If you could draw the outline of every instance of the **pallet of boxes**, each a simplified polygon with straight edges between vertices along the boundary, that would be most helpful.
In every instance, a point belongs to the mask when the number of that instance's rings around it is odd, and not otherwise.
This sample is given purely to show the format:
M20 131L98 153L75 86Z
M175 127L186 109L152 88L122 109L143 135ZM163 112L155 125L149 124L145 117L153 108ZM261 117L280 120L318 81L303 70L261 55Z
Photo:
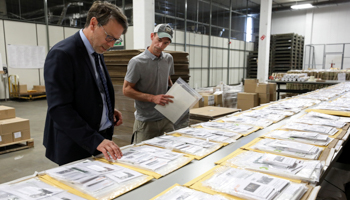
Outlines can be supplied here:
M251 109L252 108L260 105L263 104L269 103L271 101L276 101L276 84L274 83L259 83L259 79L245 79L244 82L244 92L238 93L237 100L237 108L242 110L242 111Z
M30 135L30 129L29 120L17 117L16 116L14 108L5 106L0 106L0 154L6 153L23 149L34 147L34 141Z

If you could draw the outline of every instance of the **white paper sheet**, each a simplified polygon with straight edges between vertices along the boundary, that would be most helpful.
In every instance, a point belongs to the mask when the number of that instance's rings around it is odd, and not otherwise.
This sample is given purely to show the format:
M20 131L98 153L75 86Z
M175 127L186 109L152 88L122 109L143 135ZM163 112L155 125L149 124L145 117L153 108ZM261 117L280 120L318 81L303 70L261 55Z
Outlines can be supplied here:
M45 46L39 46L19 45L15 45L9 44L8 43L7 48L8 54L7 52L8 60L8 67L13 68L43 68L46 56Z
M189 109L191 105L192 105L198 100L194 97L183 88L177 83L175 83L166 94L169 95L174 96L173 101L173 103L166 104L165 106L157 105L155 107L156 111L157 110L172 122L176 123L185 111Z

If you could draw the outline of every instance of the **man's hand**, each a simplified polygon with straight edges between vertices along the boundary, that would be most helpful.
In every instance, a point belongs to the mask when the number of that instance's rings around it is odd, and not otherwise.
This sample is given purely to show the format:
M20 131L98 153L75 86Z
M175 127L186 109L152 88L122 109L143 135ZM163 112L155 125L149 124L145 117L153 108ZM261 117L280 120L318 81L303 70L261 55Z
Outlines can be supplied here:
M110 140L105 139L98 145L97 150L98 150L103 153L104 157L108 160L110 160L110 156L115 160L119 159L123 156L121 151L119 147L114 142ZM109 152L109 156L108 154Z
M166 95L162 94L160 95L156 95L152 97L151 101L156 104L164 106L170 102L172 103L173 101L169 98L174 98L174 97L170 95Z
M114 110L114 114L113 119L114 117L114 124L113 122L114 126L118 126L122 124L123 122L122 117L122 113L119 111L115 109ZM118 120L116 124L116 119L118 119Z

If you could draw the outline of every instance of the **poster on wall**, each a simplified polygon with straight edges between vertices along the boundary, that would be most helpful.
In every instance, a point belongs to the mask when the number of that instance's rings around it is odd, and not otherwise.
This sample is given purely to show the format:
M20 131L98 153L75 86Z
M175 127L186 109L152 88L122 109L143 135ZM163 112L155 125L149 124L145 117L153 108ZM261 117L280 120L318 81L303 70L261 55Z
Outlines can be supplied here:
M38 46L20 45L16 45L8 44L7 47L8 67L11 68L21 68L34 69L43 68L44 66L45 59L46 55L45 47L43 46Z
M121 37L122 41L119 43L115 43L114 46L124 46L125 40L124 35L119 36Z

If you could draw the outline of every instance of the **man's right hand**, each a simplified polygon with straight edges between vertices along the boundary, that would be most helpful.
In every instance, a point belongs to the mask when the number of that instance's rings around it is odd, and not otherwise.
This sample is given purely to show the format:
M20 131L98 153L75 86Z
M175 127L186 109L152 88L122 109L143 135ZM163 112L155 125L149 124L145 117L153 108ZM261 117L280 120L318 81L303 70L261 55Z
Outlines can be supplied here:
M105 139L98 145L97 150L98 150L103 153L104 157L108 160L110 160L110 156L115 160L119 159L123 156L121 151L119 147L114 142L110 140ZM108 154L109 152L109 156Z
M170 95L166 95L162 94L160 95L156 95L152 97L151 101L156 104L164 106L170 102L172 103L173 101L169 98L174 98L174 97Z

